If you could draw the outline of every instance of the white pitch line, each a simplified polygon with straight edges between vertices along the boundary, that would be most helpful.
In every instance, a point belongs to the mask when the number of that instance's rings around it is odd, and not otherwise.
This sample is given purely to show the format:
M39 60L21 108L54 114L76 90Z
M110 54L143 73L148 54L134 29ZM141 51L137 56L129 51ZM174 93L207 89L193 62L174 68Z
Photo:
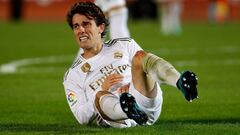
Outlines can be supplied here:
M67 61L68 62L73 57L67 56L52 56L48 57L43 57L33 58L29 58L17 60L15 60L5 64L2 64L0 67L0 73L4 74L15 73L18 71L18 68L29 65L39 64L48 63L58 63Z
M36 67L38 66L23 68L20 69L20 67L22 67L30 65L39 64L67 62L71 62L72 56L49 56L51 57L36 58L32 58L17 60L4 64L0 66L0 74L7 74L18 73L37 72L55 72L58 68L62 70L61 67ZM225 65L229 66L236 65L240 65L240 59L222 59L220 60L203 61L193 60L184 60L174 61L170 62L175 66L180 67L188 66L190 67L199 66L215 66L220 65L224 66Z
M11 62L0 65L0 74L7 74L21 72L21 73L26 72L29 70L22 68L19 70L20 67L37 64L52 63L69 62L73 61L73 56L75 55L69 55L67 56L51 56L47 57L29 58L11 61ZM240 49L238 46L225 46L227 47L211 48L193 48L183 49L185 48L179 49L168 49L164 48L157 50L150 50L149 52L165 54L166 55L182 55L183 51L186 54L191 55L197 53L212 54L216 53L227 54L231 53L231 54L235 53L239 53ZM222 59L220 60L219 59L215 60L208 61L208 60L203 61L195 60L188 60L172 61L173 65L181 67L186 66L194 66L209 65L207 66L216 65L240 65L240 59ZM33 69L39 69L40 72L45 71L47 70L45 69L51 69L52 72L55 67L48 68L36 67ZM38 70L33 70L36 71Z
M188 66L208 66L208 67L212 66L216 66L220 65L223 66L227 66L240 65L240 58L238 59L227 59L207 60L203 61L195 60L186 60L174 61L170 62L175 66L181 67Z
M183 54L192 55L197 53L212 54L210 55L219 53L224 54L230 54L239 53L240 49L240 47L237 45L230 45L228 46L221 47L217 48L211 47L203 48L205 47L201 48L195 48L197 47L191 48L171 48L173 49L165 48L160 48L152 50L146 50L155 54L166 55L181 55Z

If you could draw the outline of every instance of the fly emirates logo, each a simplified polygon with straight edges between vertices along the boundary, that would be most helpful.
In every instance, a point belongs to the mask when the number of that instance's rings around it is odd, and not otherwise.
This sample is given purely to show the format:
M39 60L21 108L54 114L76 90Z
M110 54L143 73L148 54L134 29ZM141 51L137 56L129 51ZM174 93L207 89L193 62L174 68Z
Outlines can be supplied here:
M102 77L91 83L89 85L90 88L95 91L96 90L103 84L105 78L110 75L113 74L123 74L126 70L130 68L130 65L127 64L115 67L111 64L109 65L104 67L99 70L103 75Z

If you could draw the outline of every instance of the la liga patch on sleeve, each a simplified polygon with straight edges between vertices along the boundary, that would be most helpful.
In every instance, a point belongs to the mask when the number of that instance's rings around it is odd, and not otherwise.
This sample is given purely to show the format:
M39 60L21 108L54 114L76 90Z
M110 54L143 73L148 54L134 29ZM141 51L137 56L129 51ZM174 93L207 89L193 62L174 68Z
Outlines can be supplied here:
M77 98L75 93L73 92L69 92L67 95L67 99L69 104L71 107L75 105L77 102Z

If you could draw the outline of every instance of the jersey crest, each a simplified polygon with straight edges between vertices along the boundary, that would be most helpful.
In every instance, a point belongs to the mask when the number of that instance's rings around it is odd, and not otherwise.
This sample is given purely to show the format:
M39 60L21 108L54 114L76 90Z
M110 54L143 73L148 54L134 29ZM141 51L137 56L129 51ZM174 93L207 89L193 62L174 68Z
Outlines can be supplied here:
M115 52L114 54L114 58L117 59L121 59L123 56L124 55L120 52Z
M91 68L91 65L88 63L86 63L81 66L81 70L85 73L89 72Z

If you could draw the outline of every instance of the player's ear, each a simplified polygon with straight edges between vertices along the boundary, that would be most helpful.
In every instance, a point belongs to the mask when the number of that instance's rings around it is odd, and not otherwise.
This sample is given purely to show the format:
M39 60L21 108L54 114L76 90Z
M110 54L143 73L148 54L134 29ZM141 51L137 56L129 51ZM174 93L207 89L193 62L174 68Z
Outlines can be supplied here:
M105 29L105 24L103 23L98 26L99 32L100 33L102 33Z

